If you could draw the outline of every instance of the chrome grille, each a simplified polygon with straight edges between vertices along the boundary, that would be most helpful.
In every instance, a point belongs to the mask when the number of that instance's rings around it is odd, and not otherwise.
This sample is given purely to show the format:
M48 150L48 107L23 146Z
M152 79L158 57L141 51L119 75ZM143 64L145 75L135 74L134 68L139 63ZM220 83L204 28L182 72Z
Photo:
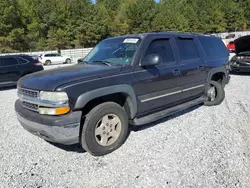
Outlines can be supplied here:
M36 104L31 103L24 100L22 99L27 98L35 99L39 98L39 91L32 90L28 89L20 88L18 86L18 94L20 101L22 105L22 106L30 110L34 111L38 111L38 107L40 107Z
M38 111L38 105L26 102L22 101L21 103L23 107L24 107L33 111Z
M39 96L39 92L38 91L21 88L18 88L18 93L19 97L20 95L34 98L38 98Z

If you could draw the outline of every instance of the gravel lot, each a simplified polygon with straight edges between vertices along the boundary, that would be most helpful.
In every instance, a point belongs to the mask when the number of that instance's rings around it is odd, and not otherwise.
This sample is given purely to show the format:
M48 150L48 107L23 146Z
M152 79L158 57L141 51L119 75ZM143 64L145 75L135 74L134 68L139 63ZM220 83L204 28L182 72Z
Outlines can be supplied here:
M232 75L231 82L226 88L226 99L220 106L212 107L197 107L175 115L153 124L132 130L127 142L118 150L109 155L97 158L85 152L77 145L71 146L53 145L38 138L25 131L18 122L15 116L14 103L17 98L16 89L6 89L0 91L0 108L3 109L0 118L1 129L0 134L0 187L6 188L13 187L61 188L123 187L174 187L192 187L197 188L212 187L216 188L223 187L239 187L246 188L250 187L250 86L250 75Z

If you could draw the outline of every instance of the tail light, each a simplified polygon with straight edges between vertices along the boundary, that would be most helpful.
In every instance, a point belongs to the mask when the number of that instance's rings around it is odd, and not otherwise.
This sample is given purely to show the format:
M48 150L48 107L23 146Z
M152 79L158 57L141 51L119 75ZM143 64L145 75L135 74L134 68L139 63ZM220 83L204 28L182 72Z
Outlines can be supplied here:
M42 63L38 61L35 61L34 64L36 66L42 66Z

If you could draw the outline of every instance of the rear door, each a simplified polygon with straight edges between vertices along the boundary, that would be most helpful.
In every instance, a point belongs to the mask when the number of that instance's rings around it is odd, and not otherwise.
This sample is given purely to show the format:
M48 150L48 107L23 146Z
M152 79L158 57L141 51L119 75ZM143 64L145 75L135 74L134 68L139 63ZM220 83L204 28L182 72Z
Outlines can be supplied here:
M44 55L45 59L45 63L47 60L52 62L50 63L52 64L56 64L56 55L54 54L46 54Z
M18 80L19 76L18 62L15 58L11 57L0 57L0 83L3 84L8 84L14 82L16 82Z
M180 81L180 85L182 88L182 94L179 100L183 100L187 101L196 98L204 93L207 74L205 70L205 66L204 61L202 57L202 52L198 42L195 36L186 35L183 35L175 37L175 42L177 50L176 51L180 68L181 74Z

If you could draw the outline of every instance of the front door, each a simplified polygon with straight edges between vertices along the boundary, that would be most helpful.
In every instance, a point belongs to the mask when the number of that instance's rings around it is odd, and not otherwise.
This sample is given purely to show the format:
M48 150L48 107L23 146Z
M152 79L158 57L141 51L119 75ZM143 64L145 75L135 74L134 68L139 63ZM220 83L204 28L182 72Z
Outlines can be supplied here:
M136 78L138 82L136 83L135 88L136 93L138 97L138 114L141 115L148 113L148 112L157 110L163 107L167 107L172 105L178 101L178 96L180 89L178 85L179 80L180 76L180 71L179 66L175 58L173 51L172 44L172 40L169 38L157 38L152 40L149 45L144 56L151 54L157 54L162 58L162 63L158 65L154 66L146 67L142 67L137 71L135 73Z

